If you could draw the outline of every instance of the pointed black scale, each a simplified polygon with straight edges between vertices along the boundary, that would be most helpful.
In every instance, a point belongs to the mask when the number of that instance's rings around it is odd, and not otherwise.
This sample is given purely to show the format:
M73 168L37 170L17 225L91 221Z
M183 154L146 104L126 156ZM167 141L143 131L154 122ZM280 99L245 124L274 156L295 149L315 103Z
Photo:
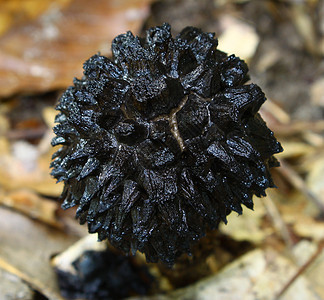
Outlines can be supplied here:
M156 262L160 260L171 266L183 252L190 253L191 246L204 235L208 229L216 229L220 221L227 222L226 217L232 211L242 214L242 204L253 210L252 195L263 196L267 187L274 187L269 168L279 165L273 155L283 150L257 111L267 98L256 84L246 84L249 78L247 64L238 57L217 50L218 42L213 33L206 33L194 27L187 27L176 37L172 37L170 25L166 24L148 30L144 38L135 37L131 32L117 36L112 43L112 59L96 54L84 63L84 77L75 80L62 96L56 109L60 111L55 119L55 135L51 145L61 145L59 150L53 155L52 174L58 181L64 181L65 185L62 195L64 209L78 205L77 214L81 224L88 222L89 231L98 233L99 240L107 239L116 247L125 252L134 254L138 250L145 253L147 261Z

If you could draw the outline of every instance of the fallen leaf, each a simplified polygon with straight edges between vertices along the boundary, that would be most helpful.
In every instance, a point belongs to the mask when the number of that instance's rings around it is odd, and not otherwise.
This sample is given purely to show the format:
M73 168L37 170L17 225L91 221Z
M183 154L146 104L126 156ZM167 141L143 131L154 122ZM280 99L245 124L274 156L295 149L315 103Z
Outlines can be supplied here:
M75 237L67 235L63 232L49 227L10 210L0 207L0 264L1 268L19 277L26 282L36 290L40 292L50 299L62 299L59 293L55 274L50 265L50 258L55 254L62 251L76 241Z
M39 220L50 225L54 226L58 228L62 228L62 224L58 220L55 214L59 207L59 203L45 198L38 195L34 192L26 189L20 189L4 194L0 195L0 203L8 207L12 208L25 214L32 218Z
M227 266L219 273L202 280L191 286L171 292L169 295L161 295L143 298L140 299L157 299L161 300L174 299L190 299L201 300L214 299L235 300L239 299L248 300L262 299L263 300L270 300L277 299L277 295L289 280L299 269L287 258L269 249L264 250L257 249L246 254ZM302 300L306 299L311 300L318 300L317 294L313 291L309 282L304 276L300 276L286 292L281 298L281 300L291 299Z
M309 280L321 299L324 299L324 287L323 283L324 265L324 248L312 264L305 270L304 274ZM318 245L314 242L306 240L302 240L293 248L293 253L300 267L307 262L317 251Z
M219 48L220 50L230 54L234 54L244 60L249 60L253 56L255 52L259 42L259 38L257 33L254 27L245 22L231 16L225 15L219 20L223 29L223 33L219 37Z
M324 222L315 220L315 219L305 215L298 217L298 221L297 221L293 224L293 228L296 233L300 236L304 238L309 238L313 240L314 241L319 241L324 239Z
M7 31L16 24L21 24L29 20L33 20L34 19L43 13L52 6L54 5L57 7L62 7L67 4L71 0L30 0L26 1L14 0L6 1L8 0L0 0L0 36Z
M319 106L324 107L324 78L320 78L316 81L315 81L311 87L311 102L315 105Z
M255 198L255 206L253 211L244 207L242 215L238 215L232 212L227 218L228 222L225 226L224 222L220 224L220 230L221 232L230 236L234 239L238 241L249 241L253 243L260 243L272 232L268 232L261 227L262 220L266 213L265 209L261 202L261 199Z
M0 97L6 97L15 93L24 92L42 92L66 87L71 84L73 78L82 76L82 65L85 60L99 51L110 54L110 43L115 36L130 30L135 33L139 32L142 22L149 12L148 7L150 0L136 1L123 0L117 1L95 0L91 1L83 0L73 0L63 7L53 5L33 21L17 25L0 38Z
M299 141L280 140L283 148L285 150L276 156L282 159L293 158L297 158L304 155L308 155L314 153L315 149L310 145L300 141Z
M75 274L76 270L73 267L72 263L86 251L103 251L107 249L109 243L102 242L98 242L98 238L97 234L92 234L86 236L78 241L63 252L53 258L51 262L52 266L60 270L68 273Z
M324 157L323 152L320 157L317 157L316 161L311 169L310 169L306 179L306 183L309 189L322 201L322 202L324 206Z
M50 170L49 165L54 149L52 149L42 154L36 146L24 141L18 141L11 144L8 152L0 156L0 184L8 190L15 190L23 188L29 189L43 195L58 197L62 193L63 184L56 184L54 179L50 175Z
M7 300L13 299L26 300L34 299L34 293L30 287L20 278L0 268L0 299Z

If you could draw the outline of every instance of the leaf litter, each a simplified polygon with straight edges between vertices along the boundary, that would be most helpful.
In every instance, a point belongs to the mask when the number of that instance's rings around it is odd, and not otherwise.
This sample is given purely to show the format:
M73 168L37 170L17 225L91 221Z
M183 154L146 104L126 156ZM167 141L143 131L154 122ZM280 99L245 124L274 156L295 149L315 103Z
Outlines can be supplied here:
M324 2L319 0L310 2L284 1L273 2L261 1L200 1L196 3L165 1L153 2L150 13L148 9L150 3L127 6L127 0L115 10L109 7L109 13L116 13L113 22L117 22L118 32L108 33L112 36L128 29L140 33L140 27L147 28L167 21L177 30L188 24L213 32L224 38L229 34L230 40L246 28L248 37L253 39L254 48L247 50L252 78L265 90L268 100L262 108L262 116L286 149L279 157L284 167L272 172L278 189L269 192L267 198L255 199L256 204L254 213L245 211L243 216L231 215L229 224L221 228L219 233L207 237L196 248L194 257L183 257L173 270L168 270L159 265L148 264L149 271L159 282L147 299L209 299L217 295L223 299L277 299L324 299L322 275L324 271L323 254L324 227L323 216L324 160L323 156L324 134L322 84L324 77L323 55L324 51L323 13ZM8 14L0 23L9 20L0 30L0 44L13 42L0 51L0 57L16 57L9 62L13 68L8 71L8 64L0 64L0 77L4 79L0 102L0 263L1 276L0 291L4 291L3 284L9 280L13 286L11 293L20 288L25 292L21 299L34 298L34 289L49 299L63 299L58 288L56 276L50 263L50 258L64 251L86 233L78 228L72 214L62 211L57 200L62 188L49 176L48 163L52 154L49 144L54 113L53 108L59 94L71 81L77 70L81 71L81 61L101 49L101 43L108 43L111 37L102 30L92 46L73 48L74 40L69 41L66 48L59 44L65 39L55 38L53 53L61 49L68 59L74 58L65 70L55 59L48 57L49 53L45 48L39 48L45 55L40 63L34 57L28 58L43 41L44 35L39 34L46 26L48 35L57 34L51 30L50 21L44 28L44 14L49 1L46 2L44 11L40 8L31 15L25 10L24 20L16 21L15 10L1 10L1 15ZM84 0L76 8L74 1L56 1L56 17L67 12L72 16L85 17L79 12L88 7ZM97 20L96 31L101 25L107 28L102 3L98 1L97 10L91 11L92 20ZM134 23L121 24L117 19L131 7L127 14L131 18L131 11L135 13ZM74 33L89 25L78 27L72 21L66 25ZM38 36L30 38L24 32L34 27ZM141 264L145 265L143 257L138 254L135 259ZM30 71L26 74L14 74L23 70L24 66ZM91 36L94 32L89 29L83 37ZM241 21L247 26L237 26ZM63 76L56 82L57 76ZM38 1L31 1L33 6Z

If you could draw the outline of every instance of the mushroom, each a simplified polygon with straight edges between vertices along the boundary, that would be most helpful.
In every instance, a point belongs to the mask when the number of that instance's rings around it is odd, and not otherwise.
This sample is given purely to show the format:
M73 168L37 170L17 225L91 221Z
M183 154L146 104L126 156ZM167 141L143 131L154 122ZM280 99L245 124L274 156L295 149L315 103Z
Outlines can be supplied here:
M148 262L161 261L169 265L174 264L176 258L185 252L190 253L191 246L203 236L207 229L216 229L221 220L226 223L226 216L232 211L242 214L242 204L253 209L252 195L264 196L267 187L274 187L269 169L279 165L273 155L283 149L257 111L267 98L256 84L245 84L249 80L247 63L237 57L217 50L218 43L213 33L205 33L194 27L185 27L178 36L172 38L170 25L165 24L147 30L145 38L135 36L130 32L117 36L112 43L112 59L98 54L93 56L84 63L84 77L75 80L60 98L54 131L56 135L52 142L53 146L62 145L53 156L52 175L59 181L64 181L63 209L77 206L76 215L82 225L87 222L90 233L98 233L99 240L108 239L111 244L125 253L134 253L138 250L145 254Z

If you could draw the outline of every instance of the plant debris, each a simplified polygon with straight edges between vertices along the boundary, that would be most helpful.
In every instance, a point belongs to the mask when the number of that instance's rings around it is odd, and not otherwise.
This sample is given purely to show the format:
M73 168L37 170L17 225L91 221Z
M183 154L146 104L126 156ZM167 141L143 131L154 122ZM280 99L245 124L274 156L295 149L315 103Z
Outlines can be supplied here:
M221 223L217 230L211 230L192 247L190 256L184 254L177 258L172 268L162 263L145 263L145 255L137 251L134 259L138 264L147 266L157 285L151 293L137 299L204 298L218 297L224 299L275 299L282 290L281 300L296 299L324 299L323 275L324 271L324 223L322 209L324 202L324 108L323 101L324 63L324 0L300 1L285 0L275 1L228 0L122 0L118 1L88 0L0 0L0 254L0 299L15 298L62 300L51 258L66 253L70 245L77 246L80 238L91 238L95 249L102 247L116 251L106 242L97 243L97 234L88 234L88 226L81 226L75 218L77 207L66 210L61 209L58 199L62 192L64 183L56 184L49 174L49 163L56 148L51 147L50 142L53 137L54 116L58 113L54 108L58 98L71 83L73 76L82 77L82 63L94 53L110 56L110 42L118 34L130 30L134 35L145 36L145 30L167 22L171 25L174 38L188 25L201 28L203 32L214 32L219 41L218 50L237 55L248 64L251 81L261 87L268 99L258 111L286 151L275 156L283 163L283 167L270 169L276 188L266 190L267 196L260 199L254 198L254 211L243 206L243 214L232 213L227 216L228 224ZM90 249L82 249L77 256ZM207 282L208 288L199 289Z

